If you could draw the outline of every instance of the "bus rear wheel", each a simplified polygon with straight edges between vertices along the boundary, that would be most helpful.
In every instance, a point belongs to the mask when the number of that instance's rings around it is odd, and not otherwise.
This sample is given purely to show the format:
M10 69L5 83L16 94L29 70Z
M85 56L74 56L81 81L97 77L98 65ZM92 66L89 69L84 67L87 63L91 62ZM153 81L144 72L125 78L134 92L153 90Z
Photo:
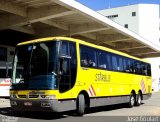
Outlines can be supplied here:
M83 115L85 111L85 98L83 94L80 94L77 99L77 112L76 112L78 116L83 116Z
M139 106L141 105L142 101L142 97L140 91L137 96L136 105Z
M135 101L135 96L132 92L130 95L129 102L129 108L131 108L135 105L136 99Z

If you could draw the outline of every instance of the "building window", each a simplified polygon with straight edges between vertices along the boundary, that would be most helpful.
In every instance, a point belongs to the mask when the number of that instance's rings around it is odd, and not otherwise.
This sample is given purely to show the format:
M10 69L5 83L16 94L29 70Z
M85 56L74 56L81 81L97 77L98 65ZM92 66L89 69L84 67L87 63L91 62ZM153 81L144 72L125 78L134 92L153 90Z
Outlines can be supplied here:
M125 24L124 27L127 28L128 28L128 24Z
M132 12L132 16L136 16L136 12Z
M113 18L118 17L118 14L114 15L105 16L108 18Z
M0 61L7 61L7 48L1 47L0 48Z

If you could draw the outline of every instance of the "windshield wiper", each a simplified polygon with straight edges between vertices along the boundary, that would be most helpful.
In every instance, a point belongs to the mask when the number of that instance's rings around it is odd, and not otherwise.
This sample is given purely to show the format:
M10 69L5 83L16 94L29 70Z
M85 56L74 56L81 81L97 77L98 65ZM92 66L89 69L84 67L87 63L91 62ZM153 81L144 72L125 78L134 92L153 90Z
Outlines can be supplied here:
M56 76L57 76L57 75L53 70L51 73Z

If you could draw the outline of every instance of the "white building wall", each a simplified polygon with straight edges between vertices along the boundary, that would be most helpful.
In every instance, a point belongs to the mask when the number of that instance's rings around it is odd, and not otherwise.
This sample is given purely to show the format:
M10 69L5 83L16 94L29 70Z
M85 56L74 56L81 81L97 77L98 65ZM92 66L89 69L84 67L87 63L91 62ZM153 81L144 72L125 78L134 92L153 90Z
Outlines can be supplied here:
M159 33L159 5L149 4L139 4L139 35L143 36L143 37L152 42L156 44L157 46L157 44L160 45L159 40L159 36L160 38Z
M133 5L129 6L121 7L108 9L97 11L101 14L105 16L116 15L117 15L119 16L114 18L110 18L110 19L123 26L126 24L128 24L128 29L138 34L139 32L139 16L137 16L139 12L138 10L138 6L136 5ZM136 12L137 15L133 17L132 14L132 12Z
M115 15L118 14L118 17L112 18L110 18L110 19L123 26L126 24L128 24L128 29L136 33L142 37L153 43L160 45L159 38L160 38L159 31L159 5L153 4L135 4L137 5L132 5L120 7L108 9L97 11L100 13L105 16ZM132 16L132 12L136 12L136 16Z

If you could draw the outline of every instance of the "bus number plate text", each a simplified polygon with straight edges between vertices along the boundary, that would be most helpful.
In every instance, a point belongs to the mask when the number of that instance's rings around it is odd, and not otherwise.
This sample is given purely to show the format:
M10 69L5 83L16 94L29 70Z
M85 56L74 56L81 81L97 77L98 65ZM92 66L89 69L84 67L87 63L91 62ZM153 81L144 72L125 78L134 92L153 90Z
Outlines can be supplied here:
M27 106L32 106L32 102L24 102L24 105Z

